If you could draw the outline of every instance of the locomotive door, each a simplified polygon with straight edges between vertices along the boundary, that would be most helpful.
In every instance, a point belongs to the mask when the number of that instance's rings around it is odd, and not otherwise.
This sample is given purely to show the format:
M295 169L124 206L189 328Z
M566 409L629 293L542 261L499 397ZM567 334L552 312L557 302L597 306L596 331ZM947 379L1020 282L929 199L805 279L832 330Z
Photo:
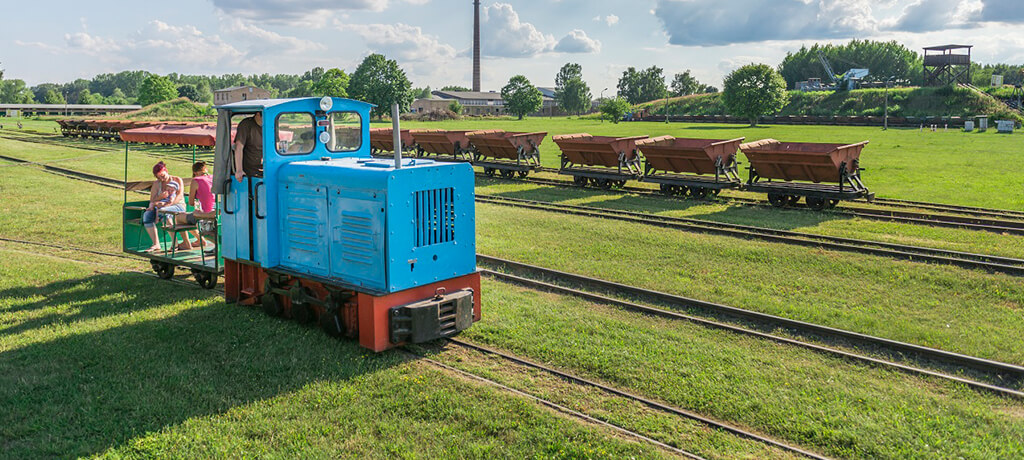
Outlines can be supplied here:
M346 280L350 283L382 291L387 289L385 252L383 237L385 218L385 193L341 188L330 194L330 234L332 247L330 265L331 276Z
M243 177L242 183L231 179L230 191L226 196L222 209L221 224L222 228L221 235L222 253L224 257L235 260L246 261L262 262L266 253L266 218L267 214L265 186L262 178L255 178Z
M280 240L281 250L280 258L282 265L299 271L316 275L325 276L329 274L329 258L330 250L327 225L328 217L328 187L321 185L292 184L285 185L281 192L279 201L282 212L278 214L281 218Z

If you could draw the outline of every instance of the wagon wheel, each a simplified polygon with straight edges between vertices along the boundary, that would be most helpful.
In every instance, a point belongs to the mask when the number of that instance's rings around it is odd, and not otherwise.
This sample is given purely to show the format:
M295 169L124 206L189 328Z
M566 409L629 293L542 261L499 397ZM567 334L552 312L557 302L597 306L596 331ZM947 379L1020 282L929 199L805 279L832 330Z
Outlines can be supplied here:
M721 189L708 189L711 196L716 197L717 197L720 195L721 191Z
M708 194L708 189L703 187L693 187L690 189L692 197L699 199L705 199Z
M662 183L661 185L660 183L660 190L663 194L668 195L672 195L676 193L676 191L672 185L666 184Z
M152 265L155 271L159 278L167 280L172 278L174 274L175 270L175 266L165 262L154 262Z
M504 169L502 170L501 171L501 176L504 178L509 179L513 178L515 174L515 170L510 170Z
M612 185L612 181L611 181L607 179L596 179L596 186L602 189L606 190L611 189Z
M626 180L617 180L615 184L617 188L624 188L627 182Z
M485 176L493 177L495 175L496 171L494 168L486 167L484 169Z
M195 280L202 288L207 289L211 289L216 286L217 282L217 275L211 272L193 269L192 273Z
M588 178L581 176L574 176L574 183L579 186L584 187L586 186L588 182Z
M812 197L808 196L806 199L807 206L812 209L818 211L824 210L827 206L827 200L823 198L816 197Z
M799 202L800 198L800 196L793 195L789 195L787 198L788 201L788 205L792 206L796 206Z
M319 319L320 327L329 335L335 337L342 337L346 332L344 324L339 316L337 311L327 311L322 314Z
M263 295L261 300L263 311L268 315L274 317L279 317L283 312L283 308L281 304L277 299L275 294L268 292Z
M769 193L768 198L769 203L774 207L780 208L786 206L788 203L788 197L785 195Z
M518 171L518 174L519 178L525 178L528 176L528 172L530 171L524 170L520 170L522 171Z
M839 200L837 199L832 199L828 200L828 207L830 208L834 208L839 202Z

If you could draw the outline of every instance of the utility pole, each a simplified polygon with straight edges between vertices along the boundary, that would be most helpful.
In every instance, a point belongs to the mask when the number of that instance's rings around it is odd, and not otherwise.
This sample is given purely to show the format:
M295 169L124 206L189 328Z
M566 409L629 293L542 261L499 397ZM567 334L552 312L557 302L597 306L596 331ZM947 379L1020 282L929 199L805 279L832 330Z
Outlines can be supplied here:
M599 101L600 99L599 107L599 111L600 109L600 104L604 102L604 95L603 97L604 92L608 89L607 87L601 90ZM604 120L603 117L603 112L600 117L600 118L602 124Z
M888 90L890 86L891 81L896 77L892 76L885 80L885 96L884 109L883 130L888 130Z

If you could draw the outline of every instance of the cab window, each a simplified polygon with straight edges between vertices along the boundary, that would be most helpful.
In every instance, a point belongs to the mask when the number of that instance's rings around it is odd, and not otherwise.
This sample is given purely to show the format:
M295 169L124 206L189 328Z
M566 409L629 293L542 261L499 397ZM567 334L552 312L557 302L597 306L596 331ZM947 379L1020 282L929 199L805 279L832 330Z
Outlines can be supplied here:
M358 150L361 146L362 140L362 123L361 116L355 112L334 112L329 115L331 139L327 144L327 149L332 152L342 152Z
M315 128L313 115L305 112L296 112L294 113L283 113L278 116L275 128L275 144L277 152L282 155L299 155L311 153L315 145Z

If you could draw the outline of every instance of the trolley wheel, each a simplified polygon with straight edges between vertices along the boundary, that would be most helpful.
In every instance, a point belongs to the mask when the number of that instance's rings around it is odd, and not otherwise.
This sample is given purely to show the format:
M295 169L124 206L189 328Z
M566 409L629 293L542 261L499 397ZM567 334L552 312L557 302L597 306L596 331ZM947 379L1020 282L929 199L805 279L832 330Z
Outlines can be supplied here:
M579 176L573 176L574 178L574 183L579 186L584 187L588 184L588 179L587 177Z
M207 289L211 289L215 287L217 283L217 276L215 273L199 270L192 270L192 273L195 280L202 288Z
M502 169L500 172L502 177L508 179L510 179L514 177L516 171L512 170Z
M344 335L346 331L343 322L336 311L327 311L322 314L319 319L320 327L329 335L335 337L340 337Z
M708 194L708 189L703 187L693 187L689 190L691 190L691 194L694 198L701 199L705 199Z
M768 193L768 199L769 203L774 207L780 208L786 206L789 201L787 196L782 194Z
M159 278L167 280L173 278L175 271L175 266L165 262L152 261L151 263L152 267Z
M821 211L826 209L828 203L826 199L817 197L812 197L808 196L806 199L807 206L812 209L817 211Z
M280 317L283 312L283 307L277 299L275 294L269 292L262 295L261 302L263 310L267 315L274 317Z
M528 172L530 171L524 170L520 170L522 171L518 171L518 174L519 178L525 178L528 176Z
M496 171L494 168L486 167L484 169L484 174L489 177L491 177L495 176Z

